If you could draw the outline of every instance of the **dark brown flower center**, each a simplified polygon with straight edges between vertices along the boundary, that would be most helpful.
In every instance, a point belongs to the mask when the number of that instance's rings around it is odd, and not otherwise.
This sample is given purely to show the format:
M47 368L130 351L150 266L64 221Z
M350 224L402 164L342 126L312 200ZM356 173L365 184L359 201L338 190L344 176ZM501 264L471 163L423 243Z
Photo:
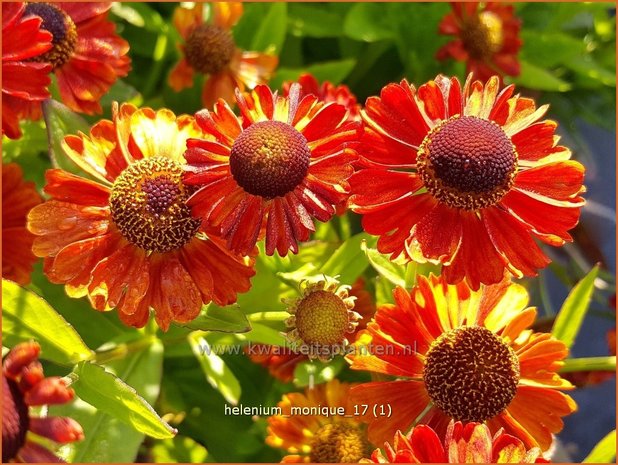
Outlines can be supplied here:
M264 121L253 124L241 133L234 143L230 154L230 169L235 180L246 192L269 199L284 195L296 188L304 179L308 171L311 154L307 141L303 135L291 125L276 121Z
M465 48L473 59L482 60L487 60L494 54L500 50L503 44L503 29L501 20L495 13L488 11L484 11L465 20L463 26L461 36Z
M110 199L110 207L113 220L124 237L133 244L149 252L165 253L182 247L196 235L201 224L200 220L192 217L190 209L185 203L190 194L189 190L182 182L182 168L178 163L164 157L142 159L126 168L114 182Z
M369 454L370 446L365 437L364 433L358 425L346 422L332 423L323 426L314 434L311 444L310 461L314 463L357 463Z
M8 463L11 459L15 459L17 454L25 442L26 434L29 428L29 422L28 407L25 403L21 392L17 384L12 380L5 377L2 372L2 397L3 401L2 408L2 463Z
M71 17L60 8L50 3L26 3L24 16L33 15L40 16L43 21L41 27L51 33L53 37L52 42L52 48L45 53L32 59L34 61L51 63L54 70L61 67L68 61L75 49L77 41L77 29Z
M484 327L471 326L458 328L443 334L433 342L426 356L423 377L427 392L435 405L453 419L464 422L482 422L494 417L505 410L515 396L520 374L519 361L513 349L499 337Z
M517 153L509 138L500 126L493 122L473 116L456 116L443 122L432 130L425 138L418 152L418 170L428 191L439 200L455 208L474 210L490 206L498 202L512 188L517 165Z
M208 74L215 74L223 70L233 57L236 47L232 36L230 32L220 27L210 24L205 23L196 27L190 34L186 41L185 50L186 59L190 66L201 73Z
M350 318L345 302L333 292L322 290L317 290L305 296L298 304L295 315L296 319L295 324L300 338L306 345L327 346L342 345L349 328Z

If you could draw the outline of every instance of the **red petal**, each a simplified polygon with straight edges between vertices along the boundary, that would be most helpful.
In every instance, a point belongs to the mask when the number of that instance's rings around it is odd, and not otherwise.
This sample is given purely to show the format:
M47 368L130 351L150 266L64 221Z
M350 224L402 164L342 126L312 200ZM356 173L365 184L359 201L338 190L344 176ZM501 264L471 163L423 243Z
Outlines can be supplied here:
M416 173L399 172L395 171L374 169L364 169L354 174L350 179L351 190L354 194L350 200L352 207L356 213L367 213L381 209L385 204L408 197L422 187L423 183Z
M515 178L515 186L516 188L552 199L563 201L578 201L577 196L584 191L583 183L585 170L584 166L577 161L567 160L542 165L532 168L520 171Z
M145 297L149 284L149 261L144 250L127 243L124 247L118 249L111 255L100 261L92 271L92 278L88 287L89 298L93 307L100 311L116 307L124 294L125 302L129 300L132 304L129 308L136 309L141 300ZM124 308L128 308L126 302Z
M83 430L78 422L69 417L48 417L42 418L30 417L30 430L36 434L52 440L58 443L65 444L81 440L84 438Z
M22 463L66 463L62 459L58 457L48 449L36 443L27 440L25 444L18 452L18 457Z
M357 418L369 424L368 431L368 438L374 444L381 444L392 439L397 430L406 431L429 404L430 400L422 382L412 381L390 381L388 382L376 382L366 383L355 386L350 389L350 402L359 406L368 405L367 413ZM389 405L392 411L391 417L381 416L375 417L373 413L373 405Z
M44 189L46 193L53 197L56 200L82 205L90 205L104 207L109 206L109 200L110 190L106 187L98 183L75 175L60 169L51 169L46 171L45 176L47 183Z
M51 65L42 63L20 62L4 62L2 65L2 92L20 98L30 100L43 100L50 97L47 87L51 81L48 74L51 70Z
M234 91L239 86L233 75L228 71L222 71L224 72L209 76L206 80L204 84L201 96L203 105L208 108L212 108L219 98L230 104L235 104Z
M429 126L423 117L416 102L412 97L410 87L406 90L400 84L389 84L382 89L380 97L371 97L367 99L363 118L368 125L411 147L417 148L422 142L429 130Z
M110 222L109 208L85 206L51 200L33 208L28 215L28 229L37 236L34 241L33 252L36 256L42 257L54 255L67 245L80 240L105 234L108 230Z
M581 209L577 206L569 207L554 206L536 199L516 190L513 190L505 196L501 203L533 230L531 231L542 240L552 245L561 245L566 241L573 241L567 231L574 227L578 221Z
M177 256L170 254L157 257L158 265L151 271L154 281L152 286L158 288L156 295L160 298L151 303L155 311L155 319L162 330L166 332L171 321L183 323L191 321L196 318L200 311L202 304L200 291L187 271L183 266Z
M462 221L459 210L447 206L439 202L434 208L417 223L413 233L413 238L418 242L418 246L423 257L443 263L449 263L458 249L461 242L462 230ZM412 257L414 250L409 251Z
M410 441L415 456L420 463L443 463L448 462L443 446L435 431L430 427L426 425L417 425L412 429Z
M221 230L222 236L228 238L228 246L231 250L244 256L249 254L255 246L259 236L264 216L264 203L261 197L250 195L246 195L221 225Z
M298 245L287 216L281 198L275 198L272 202L268 217L266 229L266 255L273 255L275 248L281 257L285 256L290 249L294 253L298 253Z
M504 259L500 257L490 239L485 225L474 213L462 212L462 233L461 246L451 264L443 269L443 273L448 283L455 284L465 279L469 286L474 290L478 290L481 283L488 284L498 283L503 279L505 266Z
M74 391L66 386L66 382L61 377L47 377L37 384L24 394L24 402L30 406L52 405L65 404L74 398Z
M525 128L513 135L511 139L516 148L520 160L533 161L538 161L545 157L559 152L566 151L565 147L556 146L558 138L555 134L557 123L553 121L548 120L533 124Z
M24 369L33 362L37 360L40 353L40 347L38 343L34 342L24 342L18 344L11 349L5 358L2 363L3 374L10 378L15 379L19 377Z
M324 106L313 116L309 122L301 131L301 132L310 143L330 136L347 118L347 111L344 106L332 103Z
M483 213L483 218L488 231L496 248L507 258L509 270L519 277L523 275L528 276L537 276L539 268L544 268L550 261L534 241L526 228L509 214L497 208L488 208Z
M448 118L445 105L445 97L437 83L434 81L429 81L429 82L419 87L417 95L424 102L424 110L431 119L436 120L444 119Z

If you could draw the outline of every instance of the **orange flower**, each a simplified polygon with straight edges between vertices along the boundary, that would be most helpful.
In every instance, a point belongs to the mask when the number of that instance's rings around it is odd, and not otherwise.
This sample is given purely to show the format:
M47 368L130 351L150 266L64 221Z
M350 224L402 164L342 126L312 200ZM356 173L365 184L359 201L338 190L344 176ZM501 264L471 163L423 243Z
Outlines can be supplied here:
M53 34L52 48L43 55L35 58L39 62L50 63L56 77L61 98L65 105L75 111L91 114L102 112L99 101L119 77L127 76L130 68L130 60L127 54L130 45L115 33L115 24L107 19L108 12L112 4L103 2L57 2L51 3L34 2L26 3L25 16L42 17L42 28ZM40 118L40 104L21 105L18 111L34 119Z
M354 411L348 402L350 385L334 379L325 384L319 385L302 393L291 393L284 395L278 406L281 410L281 414L272 416L268 419L268 435L265 443L271 446L285 450L292 455L285 456L282 461L286 463L348 463L357 462L369 453L369 444L365 437L364 427L354 418Z
M250 94L242 94L237 90L236 98L243 117L241 123L224 100L219 100L212 113L204 109L196 114L198 125L217 140L189 139L185 156L188 164L185 180L186 184L199 186L199 190L188 200L194 214L202 218L210 225L220 229L231 250L244 254L253 249L259 238L266 236L266 253L271 256L276 249L282 257L290 250L297 253L299 241L306 241L315 229L313 218L326 222L335 214L335 206L347 198L349 190L347 180L353 171L351 163L356 159L356 152L348 146L356 142L361 125L357 122L346 122L346 108L335 103L325 104L311 94L299 99L299 87L295 85L287 98L275 95L267 86L259 86Z
M47 31L41 29L42 20L37 17L24 17L25 3L6 3L2 2L2 133L13 139L19 138L21 134L19 123L20 116L16 110L16 106L22 102L43 100L50 97L47 87L51 81L48 75L51 70L51 65L32 61L32 59L44 53L52 47L52 35Z
M212 11L212 22L204 22L203 13L204 5L198 2L192 9L177 7L173 16L173 23L185 43L179 46L183 56L171 72L168 80L171 87L177 92L193 85L195 72L207 75L202 92L202 101L204 106L209 108L213 106L218 98L222 98L230 104L234 103L234 92L237 87L242 91L247 87L252 90L257 84L266 84L270 78L278 63L278 58L272 55L238 49L232 36L231 29L238 21L243 12L243 5L239 2L217 2L209 4Z
M444 60L450 57L466 63L467 71L473 73L475 77L484 81L489 79L493 74L516 76L520 74L520 65L517 59L517 55L522 43L519 37L521 22L513 13L513 6L499 3L488 2L481 5L477 2L460 3L454 2L452 6L452 11L443 18L439 26L439 33L446 35L453 35L457 38L441 47L436 56L439 60Z
M2 462L49 463L63 462L59 458L38 441L33 441L28 437L32 434L63 444L81 440L84 436L82 428L75 420L65 417L36 417L31 415L30 407L65 404L73 399L74 391L66 386L65 382L59 377L44 377L42 365L38 360L40 346L33 342L19 344L10 351L3 361L2 368Z
M302 362L309 360L307 353L299 353L290 347L282 347L257 344L251 346L246 349L246 353L252 361L266 367L272 376L284 382L291 382L294 378L294 372L297 365ZM371 295L364 287L364 280L361 276L349 290L349 296L355 299L354 304L354 311L362 317L357 323L353 333L346 337L354 341L358 332L366 327L367 323L372 317L376 310L376 306Z
M26 228L26 217L30 209L43 201L35 188L34 182L24 181L21 167L15 163L3 164L2 171L2 276L23 285L29 284L33 266L37 259L32 252L32 245L34 237Z
M468 423L464 425L460 422L451 421L448 426L445 439L443 445L435 431L430 426L420 425L413 428L408 435L404 435L398 430L392 446L386 442L385 447L386 458L378 448L373 453L370 460L362 460L363 463L549 463L542 456L539 448L534 448L527 450L522 441L506 433L501 429L492 437L489 429L486 425L477 423Z
M327 103L334 102L345 106L348 111L348 120L361 121L360 105L358 104L355 96L346 85L340 85L336 86L327 81L323 82L321 86L313 75L306 73L301 75L297 81L301 87L301 98L305 95L310 94L317 96L319 101ZM283 85L284 96L288 96L292 82L286 81Z
M400 256L410 260L443 264L443 273L450 284L465 279L472 288L501 281L505 270L518 277L537 275L537 270L550 262L532 237L554 246L573 240L567 231L576 225L582 204L584 166L570 159L570 149L557 145L556 123L549 120L539 121L547 110L546 105L537 109L533 101L513 94L513 85L499 91L499 79L494 76L485 85L469 77L462 91L458 79L439 76L417 90L405 81L383 87L380 97L370 97L362 114L367 126L358 152L365 167L350 178L352 188L351 209L364 215L362 226L369 233L379 235L378 249L394 258Z
M67 136L63 142L64 151L79 167L98 180L92 181L58 169L47 170L45 191L52 199L30 211L27 228L36 235L32 251L38 256L45 257L44 270L51 282L64 283L68 294L73 297L88 296L93 307L101 311L117 307L121 318L126 324L142 328L147 322L150 308L154 309L156 322L166 331L171 321L188 322L197 316L203 304L212 301L222 306L235 302L237 293L250 289L249 279L254 273L252 260L228 252L223 241L200 227L201 221L193 217L185 203L192 190L181 181L183 156L187 138L202 136L193 118L186 115L176 117L170 110L138 109L131 104L113 107L113 121L102 120L92 128L89 135Z
M429 425L442 437L450 420L486 423L493 434L503 427L505 432L522 440L526 448L538 447L546 451L552 442L552 435L563 428L561 417L576 411L576 403L561 390L572 389L571 384L556 374L568 352L564 344L545 333L535 333L526 329L535 320L536 308L525 308L529 297L522 286L507 281L473 291L464 283L449 286L442 277L421 277L410 293L399 287L394 292L395 304L380 307L371 323L355 344L355 351L348 356L353 369L371 371L404 378L400 380L362 384L351 390L352 403L369 406L365 421L369 423L369 438L375 445L391 439L397 430L407 431L416 422ZM370 414L373 405L388 405L391 417L376 417Z

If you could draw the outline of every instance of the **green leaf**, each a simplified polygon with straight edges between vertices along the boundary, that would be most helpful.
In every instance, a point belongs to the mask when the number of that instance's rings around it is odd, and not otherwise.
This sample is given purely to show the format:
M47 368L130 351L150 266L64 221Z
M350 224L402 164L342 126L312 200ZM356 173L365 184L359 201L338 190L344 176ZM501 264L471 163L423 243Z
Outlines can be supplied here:
M144 440L145 436L130 425L96 408L80 399L76 399L73 403L67 405L51 407L50 414L57 416L67 416L78 421L84 430L85 437L83 441L63 446L61 452L64 459L73 463L130 463L135 461L140 446ZM162 379L163 359L163 344L155 339L146 349L129 355L125 358L109 365L108 369L138 391L148 403L153 404L158 398Z
M196 357L209 384L219 391L226 401L235 405L238 403L241 393L241 387L236 377L222 359L214 351L203 336L198 333L192 333L188 338L189 343L195 356Z
M389 18L383 13L386 7L384 4L372 3L356 3L350 10L346 16L343 25L343 31L345 35L353 39L366 42L375 42L381 40L390 39L394 37L395 33Z
M253 37L251 50L265 52L277 55L283 46L285 39L287 27L287 4L283 2L277 2L271 4L268 12L262 20L258 29Z
M360 274L362 274L369 264L369 260L361 247L363 243L373 245L376 241L375 237L370 236L366 233L360 233L347 240L337 249L326 263L320 268L320 273L333 277L339 276L339 281L345 284L352 284Z
M306 361L298 364L294 371L294 384L298 387L303 387L325 383L335 378L345 365L343 357L338 357L327 363L316 361Z
M613 463L616 456L616 430L613 430L600 441L597 444L590 453L583 461L583 463Z
M76 367L74 372L78 379L72 386L79 397L99 410L112 416L132 426L138 431L154 438L162 439L173 437L177 431L163 421L149 404L130 386L113 374L102 367L91 363L83 362Z
M376 249L367 247L364 241L361 246L365 252L369 261L373 267L379 274L387 279L395 285L406 288L406 266L399 265L390 260L386 255L382 254Z
M126 3L114 2L111 9L112 13L134 26L145 29L152 32L158 33L165 24L160 14L147 4L145 3Z
M563 366L558 370L562 373L585 371L605 371L614 372L616 369L616 356L606 356L604 357L597 357L575 358L566 359Z
M32 339L36 340L40 345L42 350L41 357L63 365L70 365L92 358L93 352L88 348L74 328L45 301L37 295L12 282L2 279L2 313L3 344L13 346L20 342Z
M395 287L392 282L385 278L381 276L377 276L375 280L375 288L376 304L381 305L391 303L393 303L393 291Z
M115 83L105 95L101 98L100 103L106 113L111 114L111 108L112 102L125 103L131 103L139 107L143 103L143 99L141 95L134 87L119 79Z
M62 147L62 141L65 136L82 132L88 135L90 126L85 119L61 103L55 100L47 99L42 105L44 119L46 124L48 137L49 153L53 166L90 179L92 177L72 162Z
M225 307L220 307L214 304L209 304L201 313L197 318L190 322L182 326L195 330L208 331L216 331L232 333L243 333L251 330L251 326L245 315L236 304Z
M601 83L606 86L615 87L616 83L616 73L604 68L589 55L584 56L579 56L575 57L567 63L565 65L572 70L582 75L586 79L590 79Z
M333 12L327 10L323 4L290 3L288 6L288 23L291 34L301 37L314 37L318 38L339 37L340 34L341 20L340 16Z
M571 89L571 85L567 82L555 76L548 71L524 60L520 60L521 70L521 74L515 78L511 78L512 82L516 83L517 85L539 90L565 92Z
M594 289L594 282L598 274L599 267L597 264L570 292L557 316L553 326L552 333L555 337L565 343L569 349L574 342L589 306Z
M567 63L572 59L585 54L585 45L584 41L573 37L561 32L557 32L533 30L523 30L521 34L524 44L522 49L520 58L545 69L553 67L560 64Z
M151 449L152 456L154 463L204 463L208 457L208 452L206 448L189 437L178 435L172 439L168 439L157 442Z
M258 323L259 319L255 320L252 317L252 331L237 336L239 339L253 342L271 345L284 346L287 344L285 338L281 333L282 327L280 331L264 324ZM267 312L271 314L287 315L286 317L291 316L285 312ZM278 321L282 322L284 318L279 317ZM252 314L254 315L260 316L264 314Z

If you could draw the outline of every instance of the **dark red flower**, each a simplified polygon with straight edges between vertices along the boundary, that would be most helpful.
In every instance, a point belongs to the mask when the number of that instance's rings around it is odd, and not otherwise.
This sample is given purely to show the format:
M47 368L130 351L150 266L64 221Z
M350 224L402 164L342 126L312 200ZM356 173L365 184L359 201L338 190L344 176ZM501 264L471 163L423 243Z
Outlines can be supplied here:
M42 22L41 18L24 15L26 4L17 2L2 2L2 133L13 139L19 138L22 134L19 125L20 114L16 109L31 101L39 101L49 98L50 94L47 89L50 79L48 75L52 68L50 64L33 61L35 57L42 55L52 47L52 34L41 28Z
M473 73L476 78L485 81L493 75L504 75L517 76L520 72L520 65L517 58L517 54L522 44L519 34L521 22L513 13L513 6L497 2L489 2L481 5L477 2L454 2L452 6L452 11L442 19L438 29L441 34L457 36L454 40L443 46L437 53L437 59L442 60L450 57L466 63L467 71Z
M81 440L84 436L81 426L73 419L66 417L40 417L31 415L30 407L64 404L68 403L74 398L74 391L66 386L65 381L59 377L44 377L42 365L38 360L40 346L34 342L20 343L10 351L2 363L2 462L54 463L63 461L38 441L33 441L29 436L33 434L63 444Z

